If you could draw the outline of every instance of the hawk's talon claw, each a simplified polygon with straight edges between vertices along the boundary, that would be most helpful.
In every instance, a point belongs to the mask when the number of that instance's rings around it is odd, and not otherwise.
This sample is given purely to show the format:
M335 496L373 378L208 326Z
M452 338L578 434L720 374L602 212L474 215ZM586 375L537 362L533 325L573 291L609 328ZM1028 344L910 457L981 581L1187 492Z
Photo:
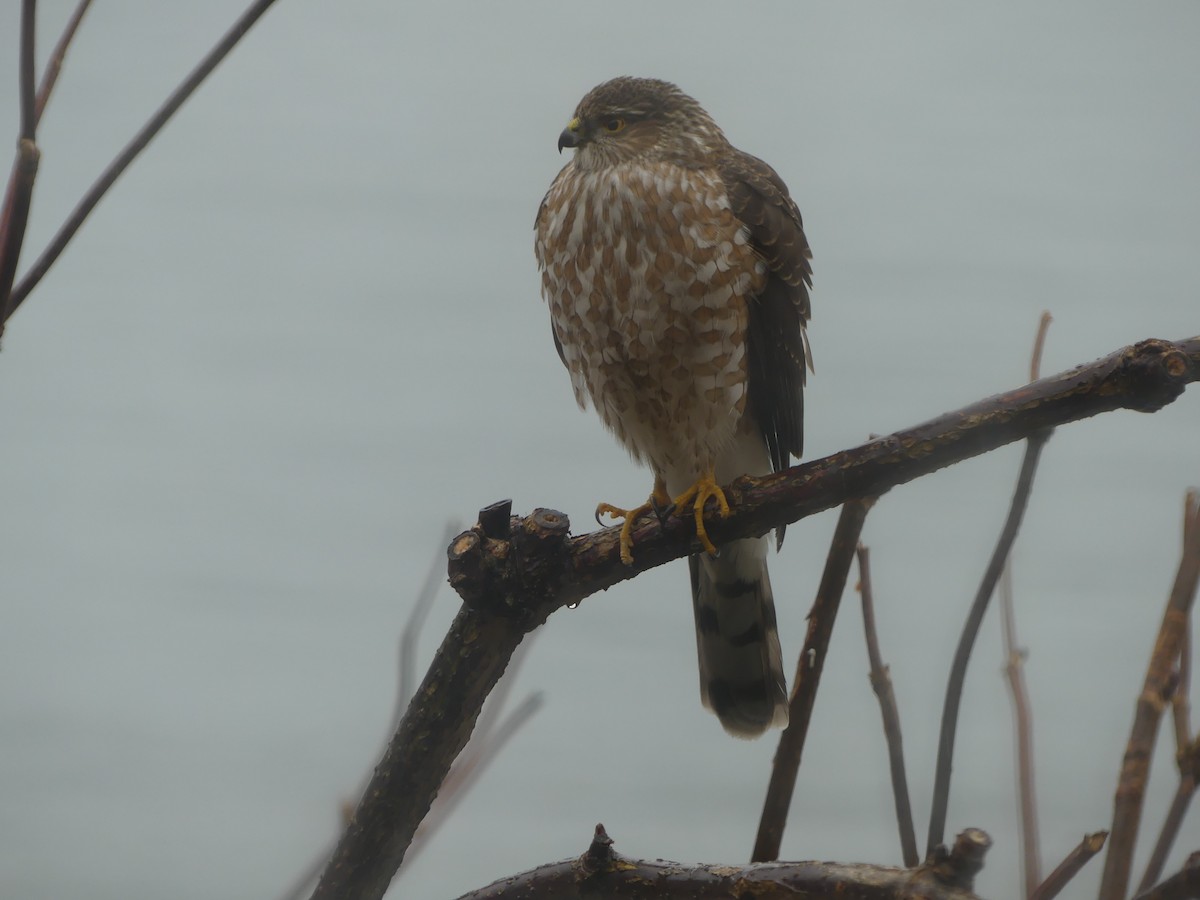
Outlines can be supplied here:
M710 469L682 494L673 501L676 508L681 509L688 505L692 507L695 520L696 536L706 553L716 559L719 555L718 550L709 537L704 522L704 508L709 498L714 498L718 503L717 513L722 518L726 518L730 513L729 503L720 486L716 483L714 474Z
M633 565L632 548L632 529L638 518L647 512L653 510L659 518L660 524L664 524L660 507L671 502L670 498L661 479L657 477L652 492L646 503L632 509L624 509L608 503L600 503L596 509L596 521L604 528L604 524L600 519L601 515L607 515L613 519L623 519L620 534L620 554L622 562L627 565Z

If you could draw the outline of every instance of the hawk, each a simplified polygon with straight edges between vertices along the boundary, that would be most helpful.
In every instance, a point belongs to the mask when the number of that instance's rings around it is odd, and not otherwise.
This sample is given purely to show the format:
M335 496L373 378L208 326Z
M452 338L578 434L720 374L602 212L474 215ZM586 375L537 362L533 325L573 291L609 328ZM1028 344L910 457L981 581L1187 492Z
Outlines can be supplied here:
M651 468L655 482L648 502L630 509L602 503L596 513L624 519L619 542L623 561L633 562L632 526L646 512L692 511L700 551L689 558L699 661L701 698L731 734L749 738L787 722L787 695L766 558L767 538L735 540L716 548L708 536L704 516L727 516L730 508L720 486L744 474L761 475L784 468L802 451L803 386L810 359L805 330L810 313L811 255L798 209L782 180L767 163L734 148L700 104L668 81L621 76L596 87L582 99L557 143L575 152L554 180L537 213L535 251L557 348L581 408L590 404L633 457Z

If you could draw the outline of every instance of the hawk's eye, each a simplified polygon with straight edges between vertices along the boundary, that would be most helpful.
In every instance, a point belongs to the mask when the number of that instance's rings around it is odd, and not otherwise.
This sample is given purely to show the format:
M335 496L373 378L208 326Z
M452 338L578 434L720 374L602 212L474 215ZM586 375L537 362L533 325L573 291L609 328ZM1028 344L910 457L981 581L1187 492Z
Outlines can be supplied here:
M619 117L614 117L605 121L604 126L608 132L613 133L621 131L625 126L625 120Z

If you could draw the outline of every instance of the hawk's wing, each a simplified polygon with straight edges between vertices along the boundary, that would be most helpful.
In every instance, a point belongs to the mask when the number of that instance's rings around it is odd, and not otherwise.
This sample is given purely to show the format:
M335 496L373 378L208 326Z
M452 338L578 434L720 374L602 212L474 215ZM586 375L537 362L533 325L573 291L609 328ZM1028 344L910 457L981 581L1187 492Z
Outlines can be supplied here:
M801 456L803 441L803 391L806 371L811 365L804 328L810 316L811 252L803 231L800 213L782 180L770 166L750 154L735 150L724 158L719 167L734 215L748 228L750 243L765 262L769 274L765 286L748 304L747 362L749 404L769 449L774 471L788 467L790 456Z
M537 236L535 243L535 253L540 270L544 269L548 262L542 256L542 220L551 191L547 191L540 204L535 219L534 229ZM558 334L552 318L551 327L555 348L564 366L570 369ZM568 167L564 166L555 179L551 186L551 190Z

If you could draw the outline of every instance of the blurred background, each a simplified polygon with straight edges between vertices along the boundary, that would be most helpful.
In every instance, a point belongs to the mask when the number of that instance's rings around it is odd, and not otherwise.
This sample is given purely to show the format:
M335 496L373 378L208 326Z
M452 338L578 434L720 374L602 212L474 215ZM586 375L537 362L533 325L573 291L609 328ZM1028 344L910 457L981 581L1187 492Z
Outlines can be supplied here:
M321 851L387 736L396 690L397 638L450 519L469 525L480 506L509 496L518 512L554 506L586 532L597 501L639 502L651 481L575 402L553 346L532 253L534 211L560 165L556 138L583 92L617 73L667 77L701 100L736 145L771 162L799 201L816 258L806 452L814 459L1023 383L1040 312L1053 312L1043 371L1051 374L1149 336L1178 340L1200 332L1196 269L1200 227L1200 6L1193 2L1012 4L629 3L415 4L281 0L128 171L7 328L0 367L0 896L30 898L274 897ZM699 706L687 573L678 562L556 614L534 641L513 697L544 690L545 704L396 884L392 896L451 897L526 867L582 853L599 821L627 856L721 862L748 860L775 741L736 742ZM1087 832L1105 828L1133 709L1179 556L1182 495L1200 480L1200 390L1152 416L1120 411L1060 429L1046 449L1014 564L1017 607L1035 716L1044 860L1048 870ZM957 633L1006 513L1022 450L1016 445L891 491L867 519L881 638L899 700L919 835L925 835L941 699ZM197 4L98 3L85 19L38 135L42 158L22 272L106 163L242 11L242 0ZM884 747L853 593L846 593L782 850L785 858L900 863ZM990 613L966 685L948 828L983 827L996 842L977 886L983 896L1015 896L1020 882L1010 711L997 618ZM834 510L793 526L772 570L785 654L794 660L836 518ZM0 7L0 128L16 141L18 3ZM1176 783L1170 731L1162 733L1135 878ZM444 587L419 645L422 670L458 606ZM39 69L74 4L39 3ZM1094 894L1099 858L1069 893ZM1193 822L1171 865L1197 845Z

